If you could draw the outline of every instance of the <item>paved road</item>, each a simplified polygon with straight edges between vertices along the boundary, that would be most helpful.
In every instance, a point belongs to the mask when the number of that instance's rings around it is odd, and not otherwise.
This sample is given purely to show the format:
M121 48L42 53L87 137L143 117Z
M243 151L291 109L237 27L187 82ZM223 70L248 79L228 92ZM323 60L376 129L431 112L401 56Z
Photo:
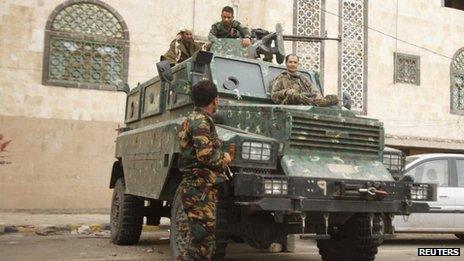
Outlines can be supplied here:
M0 260L118 260L171 260L169 249L168 232L144 232L139 245L135 246L115 246L110 243L107 235L99 236L84 236L67 234L50 236L39 236L32 234L8 234L0 236ZM400 235L397 239L386 241L381 247L376 259L382 261L444 260L462 260L464 257L449 257L437 258L417 257L417 247L459 247L464 249L464 241L461 241L450 235ZM320 260L317 249L313 241L296 241L297 253L281 253L277 254L265 253L255 250L243 244L232 244L227 248L228 256L226 260L277 260L290 261L303 260L307 261Z

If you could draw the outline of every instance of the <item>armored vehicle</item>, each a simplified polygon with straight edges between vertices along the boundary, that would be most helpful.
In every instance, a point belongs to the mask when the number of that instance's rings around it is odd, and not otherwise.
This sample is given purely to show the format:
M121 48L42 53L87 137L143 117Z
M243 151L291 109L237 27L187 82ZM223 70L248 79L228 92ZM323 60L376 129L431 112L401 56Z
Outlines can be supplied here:
M257 249L266 249L274 242L281 242L285 245L287 235L298 234L303 239L315 239L323 260L373 260L384 233L389 233L386 223L391 215L426 210L427 205L411 205L411 199L434 200L436 189L433 185L396 181L383 164L384 130L382 123L375 119L360 117L343 107L287 106L274 104L270 98L269 82L284 70L284 66L255 58L263 54L268 61L272 53L282 62L282 34L275 34L257 41L250 49L243 49L238 39L221 39L214 43L212 52L199 52L189 59L171 68L164 62L157 63L158 75L130 90L127 96L125 127L119 129L116 144L116 156L111 175L110 188L114 189L111 213L111 240L117 244L135 244L139 240L144 216L147 224L158 225L161 217L171 217L171 246L174 257L184 250L188 235L179 234L178 222L186 217L176 191L182 177L178 164L179 158L178 131L185 116L194 108L190 95L192 85L203 79L211 79L218 86L220 106L214 118L218 135L224 141L224 151L233 143L236 148L236 155L228 171L229 180L221 186L217 212L216 259L223 258L228 240L242 241ZM322 93L323 89L315 72L301 70Z

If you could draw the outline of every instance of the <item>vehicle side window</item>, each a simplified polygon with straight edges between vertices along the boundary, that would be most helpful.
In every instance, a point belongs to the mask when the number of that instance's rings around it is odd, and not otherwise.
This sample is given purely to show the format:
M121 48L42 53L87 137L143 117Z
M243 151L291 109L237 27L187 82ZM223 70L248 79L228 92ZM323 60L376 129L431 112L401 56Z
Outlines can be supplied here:
M161 97L161 82L159 81L149 86L145 87L143 106L142 116L147 116L155 114L160 112L161 110Z
M125 115L126 122L131 122L136 120L139 119L139 107L140 91L137 91L133 93L128 95L127 99L126 110L126 117Z
M456 160L457 170L458 182L458 186L460 187L464 187L464 160Z
M424 183L434 183L439 185L437 186L441 186L445 187L449 186L449 181L448 160L432 160L434 161L429 161L421 164L408 171L405 175L411 175L415 177L415 182Z

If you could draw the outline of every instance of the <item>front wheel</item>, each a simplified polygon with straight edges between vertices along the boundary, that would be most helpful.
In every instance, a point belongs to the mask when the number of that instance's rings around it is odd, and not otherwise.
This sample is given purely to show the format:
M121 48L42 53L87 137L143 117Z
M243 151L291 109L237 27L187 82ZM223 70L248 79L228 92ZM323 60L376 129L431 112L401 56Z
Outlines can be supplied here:
M144 201L136 196L125 194L125 183L123 178L119 178L116 182L113 193L112 202L110 221L111 231L111 241L118 245L132 245L138 242L141 234L143 222L143 215L142 213Z

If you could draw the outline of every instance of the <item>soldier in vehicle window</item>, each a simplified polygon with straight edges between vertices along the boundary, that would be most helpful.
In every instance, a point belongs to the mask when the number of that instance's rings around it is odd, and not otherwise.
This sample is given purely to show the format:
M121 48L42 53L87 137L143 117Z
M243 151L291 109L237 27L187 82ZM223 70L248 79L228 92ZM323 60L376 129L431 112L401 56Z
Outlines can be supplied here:
M174 40L170 43L170 47L168 51L163 55L162 54L161 60L167 60L173 66L181 62L186 60L191 57L194 53L202 49L202 44L195 42L193 38L192 31L187 29L184 29L179 32Z
M229 6L225 6L222 10L221 15L221 21L216 23L212 25L208 38L211 43L213 43L219 38L242 38L242 47L248 47L251 43L250 39L251 35L249 29L241 25L239 21L234 20L234 12L233 8Z
M338 105L338 96L334 95L328 95L324 98L317 88L311 84L310 80L297 71L299 63L299 57L294 54L288 54L285 59L287 69L270 82L271 90L271 98L275 103L287 105L303 105L326 106Z
M176 257L176 260L211 260L215 247L216 206L217 200L218 186L228 178L223 174L225 169L232 159L228 153L221 150L222 143L218 137L212 117L218 105L217 88L211 81L201 81L192 87L192 93L195 109L185 119L179 132L181 169L183 173L183 179L180 185L182 205L188 217L187 224L191 237L185 255Z

